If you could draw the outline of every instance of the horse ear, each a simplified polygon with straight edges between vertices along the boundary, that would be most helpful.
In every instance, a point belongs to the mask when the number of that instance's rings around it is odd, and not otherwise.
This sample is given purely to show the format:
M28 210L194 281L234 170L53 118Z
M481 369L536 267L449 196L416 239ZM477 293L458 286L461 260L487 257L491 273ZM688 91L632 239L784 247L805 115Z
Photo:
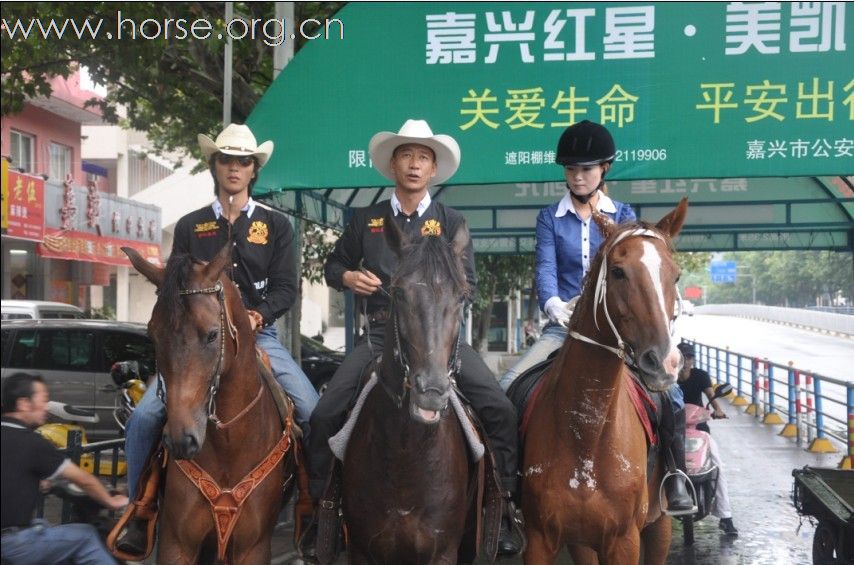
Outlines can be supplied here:
M656 228L673 238L681 231L687 215L688 200L687 197L683 197L675 208L661 219L656 225Z
M165 269L152 264L145 259L135 250L129 247L121 247L121 249L128 257L135 269L158 288L163 284Z
M464 222L458 229L453 238L452 245L455 254L459 257L464 257L466 250L470 243L470 234L466 224Z
M229 263L231 259L231 250L233 246L232 240L230 238L223 247L217 254L204 268L203 274L208 279L214 281L218 279L220 275Z
M388 213L383 220L383 230L386 241L391 249L399 258L401 255L403 249L409 242L408 236L399 228L396 222L394 222L392 213Z
M591 209L593 219L603 236L603 240L609 238L614 231L617 225L611 218L595 209Z

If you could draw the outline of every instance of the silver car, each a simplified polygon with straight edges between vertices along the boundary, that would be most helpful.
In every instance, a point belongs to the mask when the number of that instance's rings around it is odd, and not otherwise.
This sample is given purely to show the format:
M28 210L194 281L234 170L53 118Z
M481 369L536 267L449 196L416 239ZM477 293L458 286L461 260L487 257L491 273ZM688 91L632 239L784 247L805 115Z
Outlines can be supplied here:
M143 324L98 320L70 319L51 320L18 320L4 321L2 325L2 345L0 349L2 360L2 379L17 372L38 373L45 378L52 400L95 412L98 417L98 423L83 423L89 441L117 436L119 429L112 415L120 383L115 383L110 370L116 362L135 361L139 362L141 376L146 379L155 372L154 349Z

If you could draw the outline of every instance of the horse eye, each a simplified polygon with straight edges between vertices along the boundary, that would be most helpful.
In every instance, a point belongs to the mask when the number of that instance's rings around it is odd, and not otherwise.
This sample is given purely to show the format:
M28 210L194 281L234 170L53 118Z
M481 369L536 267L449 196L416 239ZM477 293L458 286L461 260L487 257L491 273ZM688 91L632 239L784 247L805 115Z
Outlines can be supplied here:
M212 343L217 339L218 335L218 330L212 330L208 333L207 338L207 342L208 344Z
M625 279L626 277L624 270L620 267L613 267L612 266L611 271L612 276L618 279Z

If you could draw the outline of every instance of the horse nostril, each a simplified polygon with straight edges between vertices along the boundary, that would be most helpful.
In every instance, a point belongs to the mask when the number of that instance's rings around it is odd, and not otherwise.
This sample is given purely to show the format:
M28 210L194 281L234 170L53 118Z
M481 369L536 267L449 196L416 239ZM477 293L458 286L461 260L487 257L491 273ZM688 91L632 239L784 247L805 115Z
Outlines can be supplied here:
M197 438L192 434L186 434L184 437L184 448L185 452L191 457L197 453L199 447Z
M415 389L420 394L433 393L439 395L444 394L442 387L435 379L431 379L426 373L420 373L414 376Z
M414 376L414 380L416 389L419 393L423 394L427 391L428 385L426 377L423 373L419 373Z
M639 362L641 369L648 371L656 371L661 365L661 359L657 353L654 350L650 349L643 354L640 359Z

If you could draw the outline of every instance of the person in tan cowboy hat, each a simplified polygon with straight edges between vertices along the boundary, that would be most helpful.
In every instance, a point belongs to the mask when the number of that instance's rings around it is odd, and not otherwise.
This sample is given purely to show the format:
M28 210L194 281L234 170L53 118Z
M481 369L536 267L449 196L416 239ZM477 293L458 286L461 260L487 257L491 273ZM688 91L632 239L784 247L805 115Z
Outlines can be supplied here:
M230 124L214 139L199 133L198 141L213 178L215 199L213 203L182 217L176 224L172 253L186 253L207 262L227 243L230 233L234 240L232 277L239 288L245 305L249 311L251 325L256 331L256 344L267 352L277 381L294 402L296 422L302 427L305 439L309 432L309 417L317 402L318 395L310 381L279 340L274 322L292 307L297 297L298 281L295 258L294 234L290 223L284 215L256 203L250 196L259 170L270 159L274 144L270 140L259 145L247 125ZM165 405L157 396L155 387L150 387L127 423L125 452L127 457L129 494L134 501L138 487L137 482L165 420ZM137 521L132 521L119 540L118 547L130 554L141 554L145 547L144 534Z
M431 199L429 187L445 182L454 175L460 164L460 150L456 141L448 135L434 135L426 120L406 120L398 133L385 131L374 135L368 146L373 165L383 176L394 183L394 191L390 199L368 207L354 210L353 216L325 263L325 278L328 285L339 290L351 289L365 300L369 327L330 381L311 418L312 436L309 441L310 489L313 500L321 498L333 459L327 440L343 426L350 401L354 398L363 368L372 360L373 352L382 351L390 300L387 294L379 291L383 285L387 288L398 261L380 229L372 229L372 222L390 216L412 241L434 234L452 241L458 229L465 227L465 219L459 212ZM501 390L494 375L470 345L461 342L460 350L461 368L457 380L464 394L478 413L495 451L504 489L514 491L516 483L517 441L515 409ZM521 545L508 522L502 525L499 553L518 554ZM464 260L468 282L473 292L476 284L473 247L469 244ZM310 553L313 543L310 529L300 547Z

